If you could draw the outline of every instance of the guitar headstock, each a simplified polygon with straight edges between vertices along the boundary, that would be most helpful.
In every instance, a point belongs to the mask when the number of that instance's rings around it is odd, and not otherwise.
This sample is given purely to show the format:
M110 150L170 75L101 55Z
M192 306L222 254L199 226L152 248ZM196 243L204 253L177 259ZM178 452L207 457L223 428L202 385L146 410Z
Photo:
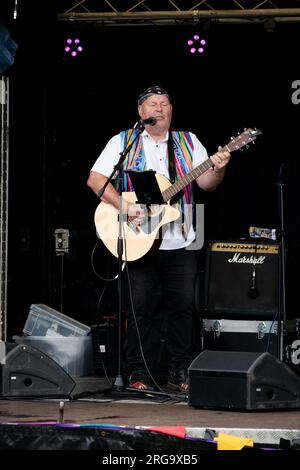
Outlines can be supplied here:
M258 136L262 134L261 130L256 129L246 128L243 133L235 137L232 137L230 142L225 146L221 149L223 150L227 150L230 152L241 149L242 148L246 146L250 143L254 141Z

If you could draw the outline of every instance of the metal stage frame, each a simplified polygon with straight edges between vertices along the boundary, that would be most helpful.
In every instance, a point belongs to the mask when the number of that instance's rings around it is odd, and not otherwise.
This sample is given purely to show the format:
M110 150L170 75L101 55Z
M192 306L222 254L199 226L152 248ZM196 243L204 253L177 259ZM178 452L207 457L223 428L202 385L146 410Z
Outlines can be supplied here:
M219 23L229 23L252 24L263 23L266 28L271 27L270 22L274 24L284 22L300 22L300 0L229 0L221 2L217 0L203 0L199 1L183 0L132 0L123 1L115 0L99 0L95 1L87 0L71 0L61 2L59 20L73 22L92 23L105 26L127 25L125 26L175 24L194 24L200 21L211 21Z

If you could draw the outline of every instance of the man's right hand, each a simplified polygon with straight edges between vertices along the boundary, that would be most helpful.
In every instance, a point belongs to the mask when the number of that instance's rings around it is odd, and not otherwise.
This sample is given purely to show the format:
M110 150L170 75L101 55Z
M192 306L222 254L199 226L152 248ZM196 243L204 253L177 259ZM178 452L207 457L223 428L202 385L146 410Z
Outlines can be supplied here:
M144 206L143 206L139 204L128 204L127 211L128 216L128 220L132 222L137 225L139 225L143 224L147 215L147 213Z

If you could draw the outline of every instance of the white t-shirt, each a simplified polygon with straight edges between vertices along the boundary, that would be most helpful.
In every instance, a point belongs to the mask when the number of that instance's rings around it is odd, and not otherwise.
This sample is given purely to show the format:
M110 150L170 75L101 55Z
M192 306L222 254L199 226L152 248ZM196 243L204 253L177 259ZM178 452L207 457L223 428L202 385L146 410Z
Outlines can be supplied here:
M158 142L156 142L145 129L141 135L143 140L143 146L146 162L146 166L147 170L153 170L169 179L168 143L169 132L164 139ZM111 138L93 166L91 170L100 173L105 176L109 177L118 161L121 153L123 149L120 134ZM184 236L180 224L175 222L170 224L164 234L160 249L169 250L183 248L191 244L195 237L193 226L190 227L187 237ZM207 151L194 134L190 133L194 148L192 159L194 168L208 158Z

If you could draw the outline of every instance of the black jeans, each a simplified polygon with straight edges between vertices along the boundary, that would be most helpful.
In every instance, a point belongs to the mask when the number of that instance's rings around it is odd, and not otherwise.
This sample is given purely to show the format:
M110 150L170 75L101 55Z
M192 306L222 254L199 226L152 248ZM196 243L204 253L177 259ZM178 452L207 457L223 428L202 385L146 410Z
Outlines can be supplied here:
M197 256L195 251L182 249L178 250L159 250L139 260L129 263L129 271L133 301L133 306L139 331L142 346L146 359L150 357L153 320L157 308L163 306L163 311L167 316L167 341L169 361L169 370L178 371L187 368L191 361L192 333L193 323L195 280L197 273ZM145 368L142 358L134 319L130 308L128 319L128 329L127 360L131 370L144 370Z

